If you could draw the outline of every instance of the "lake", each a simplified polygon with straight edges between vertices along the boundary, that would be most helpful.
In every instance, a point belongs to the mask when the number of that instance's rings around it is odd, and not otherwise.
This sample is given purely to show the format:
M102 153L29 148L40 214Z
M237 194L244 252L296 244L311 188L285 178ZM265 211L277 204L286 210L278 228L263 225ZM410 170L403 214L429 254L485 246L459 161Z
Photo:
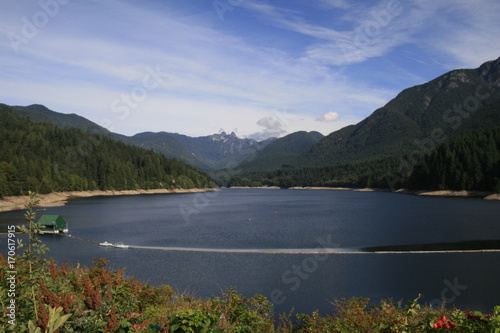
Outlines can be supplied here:
M126 273L153 285L169 284L178 291L201 297L217 296L232 286L246 296L262 293L273 302L277 313L288 311L292 308L299 312L311 312L317 308L323 313L331 312L333 302L341 297L359 296L377 300L389 298L406 301L416 298L420 292L425 295L425 302L437 304L443 300L449 305L486 311L500 304L500 252L408 253L360 253L360 249L377 246L449 243L465 241L488 241L500 239L500 202L466 198L425 197L391 193L326 190L223 189L219 192L111 197L96 197L71 200L66 206L48 208L45 213L61 214L69 224L69 234L96 242L119 242L140 248L121 249L104 247L67 237L48 235L40 236L52 251L48 254L60 262L91 264L93 258L104 257L111 259L109 268L126 268ZM8 224L23 224L23 211L0 213L0 225L4 233ZM7 253L6 236L2 235L0 245L2 253Z

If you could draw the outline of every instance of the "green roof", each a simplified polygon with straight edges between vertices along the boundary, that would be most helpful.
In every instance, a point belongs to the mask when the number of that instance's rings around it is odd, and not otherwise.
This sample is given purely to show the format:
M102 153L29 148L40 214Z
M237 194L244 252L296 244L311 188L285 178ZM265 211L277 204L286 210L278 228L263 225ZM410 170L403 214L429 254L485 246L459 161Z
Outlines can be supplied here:
M40 218L37 223L45 226L48 228L52 229L55 224L55 229L62 229L66 228L66 223L62 216L60 215L55 215L45 214L40 217Z

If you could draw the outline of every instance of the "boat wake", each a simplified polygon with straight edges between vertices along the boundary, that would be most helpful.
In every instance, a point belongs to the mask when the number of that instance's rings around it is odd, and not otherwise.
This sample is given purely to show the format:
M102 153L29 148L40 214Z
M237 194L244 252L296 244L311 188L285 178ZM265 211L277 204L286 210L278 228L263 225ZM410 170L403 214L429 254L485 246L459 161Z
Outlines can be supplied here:
M132 249L157 250L158 251L170 251L193 252L200 252L223 253L252 253L285 254L315 254L336 253L340 253L351 252L351 249L331 248L293 249L289 248L279 249L252 249L208 248L180 247L166 247L144 246L138 246L130 245L129 248Z
M500 252L500 246L484 246L484 242L481 246L463 246L462 242L459 247L425 246L390 246L362 248L323 248L319 247L315 248L280 248L276 249L268 248L245 249L225 248L208 248L186 247L163 247L153 246L127 245L120 243L97 242L86 239L65 234L66 237L106 247L125 249L133 249L159 251L182 252L228 253L281 254L412 254L449 253ZM495 241L495 245L499 242Z
M122 243L117 243L113 244L106 241L98 244L101 246L110 247L112 247L126 249L130 248L129 247L129 246Z

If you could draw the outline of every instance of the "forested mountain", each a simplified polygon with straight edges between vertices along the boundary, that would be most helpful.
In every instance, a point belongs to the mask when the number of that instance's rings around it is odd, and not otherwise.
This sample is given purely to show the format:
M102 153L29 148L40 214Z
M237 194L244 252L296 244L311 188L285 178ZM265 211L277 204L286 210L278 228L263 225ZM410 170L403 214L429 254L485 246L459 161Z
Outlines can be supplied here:
M49 123L64 128L76 128L102 134L108 135L112 133L105 128L100 126L85 118L75 114L65 114L53 111L42 105L36 104L28 106L11 106L12 109L23 115L28 119L35 122Z
M425 158L423 162L417 165L407 183L408 188L420 189L423 188L431 190L441 190L445 189L458 190L479 190L500 192L500 127L497 127L467 134L445 143L441 145Z
M500 58L484 64L477 69L464 69L451 71L427 83L404 90L383 107L377 110L370 116L358 124L346 127L327 136L290 163L294 166L325 166L364 161L409 153L423 145L430 139L436 144L473 130L500 125L500 118L497 106L500 98Z
M143 132L130 137L123 137L122 141L132 144L136 146L152 150L165 156L175 158L199 169L208 169L207 165L195 157L192 152L182 145L179 141L175 139L171 133L162 132L158 133L148 132Z
M239 165L238 168L246 171L269 170L280 168L286 165L300 154L324 137L321 133L312 131L313 132L299 131L277 139L266 145L260 150L256 152L255 157Z
M283 168L270 171L246 172L233 176L227 186L277 186L286 188L291 187L319 186L324 187L368 187L396 189L401 188L407 188L417 190L474 190L500 192L500 126L469 133L442 144L430 151L422 151L408 155L398 156L332 166L318 167Z
M315 132L296 132L282 138L259 142L248 139L240 139L234 134L222 133L195 138L175 133L155 133L147 132L128 137L113 133L81 117L53 112L40 105L7 108L12 113L22 114L29 120L54 124L62 127L83 129L100 133L99 140L104 140L103 136L109 136L186 162L202 170L211 171L222 169L221 174L234 177L228 182L233 185L324 186L366 186L394 188L404 186L440 188L452 184L454 188L476 189L490 187L490 181L495 182L487 168L489 161L486 155L491 145L482 154L472 155L471 160L464 160L464 149L454 157L448 154L434 156L441 164L456 167L463 173L454 175L454 182L447 178L441 182L434 181L422 182L426 175L444 173L428 160L427 169L415 169L416 174L409 178L413 171L436 147L453 139L500 125L500 58L484 64L476 69L462 69L451 71L427 83L406 89L389 102L360 123L346 127L325 137ZM473 177L469 174L478 169L482 175ZM464 170L457 166L462 163L468 165ZM451 162L447 160L450 156L455 159ZM8 173L3 165L5 178ZM95 186L109 186L103 183Z
M237 186L250 186L254 187L263 186L276 186L284 188L295 187L368 187L387 188L388 184L385 177L399 170L400 159L393 157L362 162L322 167L309 167L293 168L289 167L266 171L253 171L238 173L234 174L227 184L228 187Z
M454 70L426 84L406 89L391 101L358 124L348 126L325 137L296 158L282 157L287 167L263 172L251 172L235 173L229 183L230 186L334 186L399 188L407 185L415 189L458 189L499 191L500 167L496 158L498 147L497 131L494 127L500 126L500 58L483 64L479 69Z
M235 133L227 134L224 132L208 136L196 137L190 137L182 134L161 132L157 133L146 132L138 134L132 137L124 138L124 141L129 142L140 147L151 148L155 151L181 160L200 169L208 171L212 171L236 165L244 160L274 140L272 139L261 142L250 139L241 139L237 137Z
M32 121L8 105L0 104L0 196L15 195L21 194L29 190L45 193L54 191L77 190L113 189L118 190L144 188L189 188L214 186L209 176L183 163L150 151L113 140L103 135L73 128L63 128L50 124Z
M239 139L234 132L228 135L224 132L208 136L196 137L190 137L182 134L162 132L157 133L149 132L140 133L133 136L127 136L111 132L105 128L75 114L66 114L50 110L42 105L35 104L28 106L12 106L11 108L34 122L50 123L59 127L80 129L102 134L113 139L117 139L140 147L153 150L167 157L177 159L201 170L211 171L236 165L255 153L275 139L271 139L260 142L250 139Z

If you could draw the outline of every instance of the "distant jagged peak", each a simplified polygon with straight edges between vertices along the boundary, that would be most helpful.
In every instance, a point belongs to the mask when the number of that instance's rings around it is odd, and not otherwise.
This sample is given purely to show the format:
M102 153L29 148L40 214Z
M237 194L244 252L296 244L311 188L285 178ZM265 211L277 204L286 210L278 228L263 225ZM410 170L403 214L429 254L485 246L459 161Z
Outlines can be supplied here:
M239 139L235 132L233 131L229 134L227 134L227 132L223 130L219 133L216 133L212 135L211 135L208 137L214 141L231 140L239 140Z
M237 136L233 130L229 135L228 135L226 131L222 130L221 132L217 134L217 133L213 135L218 135L227 137L228 136L233 137L237 137Z
M225 131L221 131L223 132L213 134L209 136L208 137L213 141L223 141L228 139L228 136L226 132Z

